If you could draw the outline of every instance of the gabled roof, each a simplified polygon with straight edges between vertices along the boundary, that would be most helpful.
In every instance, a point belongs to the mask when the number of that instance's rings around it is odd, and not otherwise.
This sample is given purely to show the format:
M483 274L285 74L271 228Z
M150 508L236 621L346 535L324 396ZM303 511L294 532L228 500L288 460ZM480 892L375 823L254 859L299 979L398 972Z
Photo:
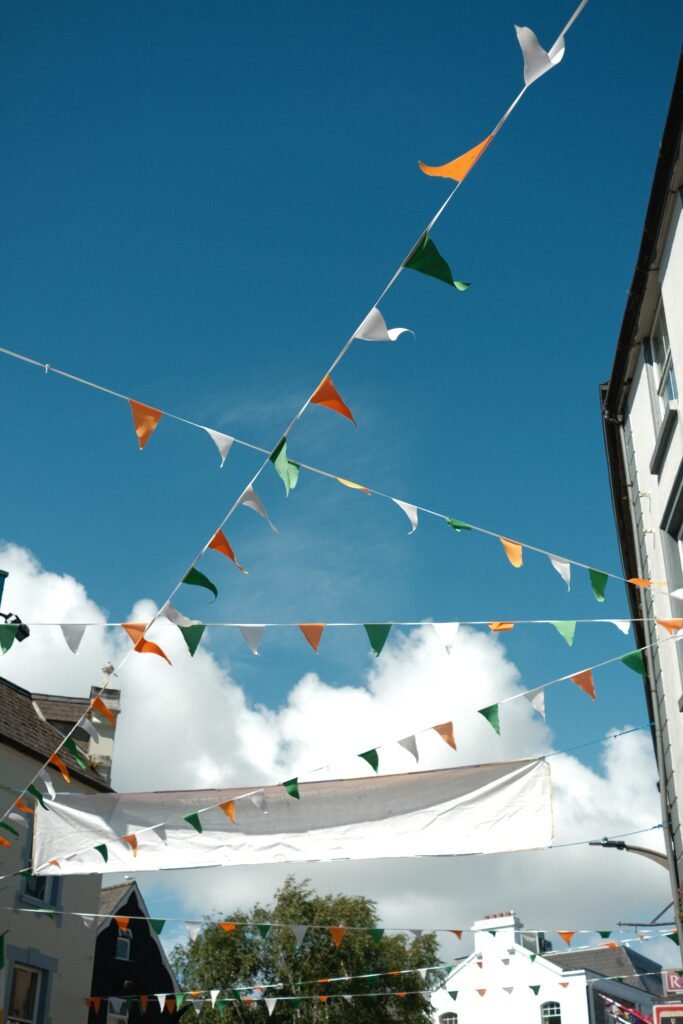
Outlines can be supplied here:
M652 995L660 995L662 990L661 977L661 965L626 947L620 946L616 948L603 947L581 950L552 952L543 954L543 958L565 970L584 970L609 978L623 978L623 984L646 992ZM634 975L647 975L643 977L634 977Z
M97 930L99 934L112 925L111 917L125 907L133 897L136 901L138 909L134 916L150 917L149 911L145 903L137 881L131 880L125 882L103 887L100 892L100 900L99 913L106 916L99 921ZM158 948L163 966L175 986L176 981L174 973L158 934L147 921L147 928L150 936ZM146 923L139 920L138 924Z
M33 694L0 677L0 743L10 746L33 758L38 762L45 762L56 749L63 738L59 732L41 718L33 704ZM98 774L90 768L82 769L68 752L61 750L59 756L66 762L71 775L95 789L110 792L110 788Z
M125 902L136 887L134 882L129 881L104 887L100 890L100 898L99 913L105 915L111 915Z

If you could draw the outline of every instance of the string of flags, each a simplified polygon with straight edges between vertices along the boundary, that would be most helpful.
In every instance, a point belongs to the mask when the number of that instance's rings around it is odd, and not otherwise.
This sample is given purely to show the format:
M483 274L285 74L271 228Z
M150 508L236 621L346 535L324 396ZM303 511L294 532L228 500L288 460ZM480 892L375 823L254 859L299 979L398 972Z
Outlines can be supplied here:
M294 623L290 622L243 623L233 622L207 622L186 617L168 601L159 614L178 627L190 654L194 656L206 628L240 631L252 654L258 655L266 630L298 629L310 647L317 653L325 630L356 628L365 630L373 654L378 657L382 652L391 631L394 627L410 628L431 625L447 653L451 653L460 627L486 626L491 633L510 633L518 626L550 625L568 645L573 647L577 626L586 624L615 626L623 635L628 635L633 623L655 623L672 636L683 628L683 618L654 618L608 619L598 618L567 620L533 619L515 620L465 620L446 622L395 621L384 623L339 622ZM53 627L59 628L70 651L77 655L87 630L122 628L133 641L135 652L156 654L171 664L170 660L161 648L147 639L145 631L147 624L126 622L99 622L77 623L37 622L23 620L30 628ZM0 624L0 649L5 653L11 648L15 635L4 636Z
M593 596L600 604L605 601L608 579L614 579L632 586L658 589L666 584L636 577L626 578L616 573L592 568L585 563L549 552L537 546L516 541L476 524L462 521L451 516L399 498L289 457L286 437L282 438L271 453L266 449L243 440L195 423L175 414L156 410L101 386L58 370L48 364L49 370L120 398L139 411L134 416L135 431L139 440L141 433L145 444L151 435L150 424L158 425L160 418L165 416L206 431L218 450L223 467L233 442L266 455L283 482L287 496L296 487L301 469L335 481L344 487L391 501L405 513L411 525L410 535L418 529L420 512L440 519L457 532L471 531L498 539L510 564L515 568L522 568L524 549L546 556L554 569L571 590L572 566L586 571ZM394 340L399 334L407 332L408 328L387 328L379 310L373 309L364 322L369 327L355 336L370 340ZM219 529L206 548L226 555L242 573L248 574L236 559L234 552L223 532ZM277 531L253 485L245 491L238 503L257 512ZM42 366L46 365L0 347L0 352ZM17 627L8 625L2 629L5 638L13 637ZM339 410L344 407L353 421L353 416L337 394ZM204 582L203 587L216 595L215 585ZM331 391L328 395L334 406ZM682 596L675 592L671 596Z

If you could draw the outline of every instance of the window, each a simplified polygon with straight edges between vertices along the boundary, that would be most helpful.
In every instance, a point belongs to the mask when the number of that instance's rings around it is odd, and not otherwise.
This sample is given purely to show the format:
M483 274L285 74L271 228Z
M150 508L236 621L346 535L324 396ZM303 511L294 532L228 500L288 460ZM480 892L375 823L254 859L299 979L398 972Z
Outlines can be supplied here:
M439 1016L439 1024L458 1024L458 1015L452 1012L448 1012Z
M651 335L646 347L646 360L649 365L653 411L656 427L658 430L664 420L669 409L669 402L678 399L677 386L673 366L668 333L663 305L661 301L654 321Z
M8 1024L38 1024L38 1003L41 979L41 972L22 964L15 964L12 972L11 989L9 1007Z
M559 1003L552 1001L543 1003L541 1007L541 1018L542 1024L561 1024L561 1012Z
M106 1024L128 1024L128 1013L126 1000L119 997L110 997L108 1001Z
M47 886L47 877L41 876L27 875L25 881L25 895L42 902L46 902Z
M115 958L119 960L128 961L131 959L131 949L132 933L128 928L127 930L119 930L118 936L116 941Z

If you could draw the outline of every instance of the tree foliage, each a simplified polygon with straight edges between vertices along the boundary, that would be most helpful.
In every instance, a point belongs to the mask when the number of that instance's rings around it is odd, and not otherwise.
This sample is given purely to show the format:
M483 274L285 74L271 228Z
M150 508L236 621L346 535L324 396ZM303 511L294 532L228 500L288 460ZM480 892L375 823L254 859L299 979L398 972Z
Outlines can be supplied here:
M332 996L336 993L373 994L373 998L314 1000L303 1000L297 1008L284 1000L278 1003L269 1019L263 1004L229 1002L227 1016L234 1020L280 1024L287 1022L337 1024L427 1024L431 1019L429 996L418 994L400 997L391 992L423 992L436 979L433 973L424 980L419 973L325 983L321 979L424 968L437 963L437 938L432 932L409 940L403 933L379 936L368 931L347 931L338 950L325 926L340 926L379 929L375 902L364 897L314 894L308 882L298 882L290 877L276 893L271 906L255 905L250 911L234 911L221 919L240 924L229 934L209 922L188 945L177 945L172 955L173 966L183 991L220 989L223 997L233 996L237 987L279 983L285 987L266 991L266 996ZM264 939L257 926L262 923L311 925L299 948L290 928L272 928ZM207 1000L201 1014L202 1024L218 1024L225 1021L218 1009L212 1011ZM242 991L242 996L259 996L259 992Z

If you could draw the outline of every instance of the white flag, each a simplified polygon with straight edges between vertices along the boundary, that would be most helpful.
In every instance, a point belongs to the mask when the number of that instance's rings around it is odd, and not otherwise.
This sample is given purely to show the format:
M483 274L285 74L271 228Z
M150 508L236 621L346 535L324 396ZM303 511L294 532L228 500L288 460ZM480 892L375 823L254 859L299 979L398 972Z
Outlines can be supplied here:
M179 627L185 627L200 624L197 620L191 620L176 609L170 601L165 603L158 613L166 618L175 625Z
M221 468L222 468L234 442L234 438L230 436L205 427L204 428L211 438L216 446L221 457Z
M79 624L62 624L60 627L67 644L72 653L77 654L82 640L86 630L87 626Z
M190 1000L193 1006L195 1012L198 1016L201 1012L203 1001L203 997L195 997Z
M366 317L360 326L354 337L361 340L386 342L388 341L395 342L402 333L413 333L409 328L396 328L388 329L385 321L379 309L374 307Z
M263 625L247 625L240 626L240 630L253 655L258 656L259 652L258 650L265 628Z
M507 993L508 995L512 993L514 987L505 987L504 986L503 991Z
M211 1007L214 1008L218 997L220 993L220 989L215 990L211 990L210 993Z
M409 532L409 534L416 531L418 524L418 511L415 505L393 498L392 500L401 508L408 518L411 524L412 528Z
M412 754L416 762L419 762L419 754L415 735L411 735L398 741L399 745Z
M624 635L628 635L631 627L630 621L626 620L607 620L612 624L618 628Z
M165 1011L166 1002L166 994L160 993L155 995L158 1002L161 1014Z
M524 694L533 709L545 719L545 696L543 686L526 693Z
M8 814L9 819L19 824L23 827L27 829L28 827L28 822L20 813L13 811Z
M115 1015L123 1015L126 1008L126 999L119 997L109 996L108 1001L110 1012Z
M95 743L100 743L100 734L92 721L86 715L79 721L79 727L82 728Z
M565 582L569 591L571 584L571 563L566 560L549 556L552 565Z
M96 919L94 915L88 914L81 914L80 916L83 923L85 927L90 928L94 923Z
M271 1016L277 1004L278 1000L277 998L267 997L265 999L265 1003L269 1016Z
M202 927L202 923L198 922L190 922L185 924L186 926L190 941L194 942L200 934Z
M251 485L246 488L236 504L250 508L266 519L273 531L277 532L276 528L270 519L261 500Z
M527 27L521 27L515 26L518 41L521 48L524 60L524 82L527 87L561 61L565 52L564 38L560 36L547 53L541 46L534 32Z
M450 623L432 623L433 628L441 642L443 643L447 653L450 654L460 625L457 621Z
M291 930L294 935L297 949L299 948L304 939L308 929L308 926L304 925L290 925Z
M41 780L45 786L50 798L54 800L56 797L56 792L47 770L41 769L38 774Z
M353 997L352 995L348 994L343 994L342 997L347 1003L352 1003Z
M157 837L165 844L167 841L167 832L165 824L160 824L152 828L152 830Z
M265 814L268 814L265 804L266 803L264 790L260 790L250 794L248 798L254 806Z
M410 929L411 932L415 937L417 939L421 938L424 933L423 929Z

